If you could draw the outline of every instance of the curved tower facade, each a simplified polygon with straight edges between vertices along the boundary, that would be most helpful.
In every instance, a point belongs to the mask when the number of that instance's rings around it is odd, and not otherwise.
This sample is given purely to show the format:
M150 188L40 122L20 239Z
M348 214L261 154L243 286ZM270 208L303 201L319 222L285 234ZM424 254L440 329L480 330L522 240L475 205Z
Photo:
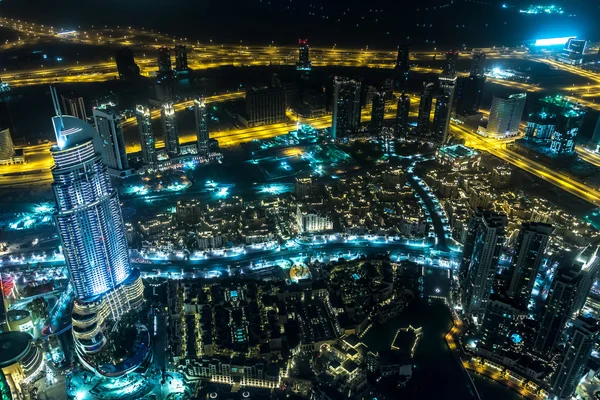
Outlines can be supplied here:
M92 127L84 121L70 116L62 116L57 107L57 115L52 120L58 144L51 149L54 161L52 186L57 205L55 217L67 266L69 270L76 297L73 313L73 332L78 349L86 353L99 351L107 341L102 332L102 325L107 318L115 318L143 301L143 287L138 271L131 268L123 222L117 192L112 186L106 167L102 160L100 137ZM57 96L53 90L53 99Z

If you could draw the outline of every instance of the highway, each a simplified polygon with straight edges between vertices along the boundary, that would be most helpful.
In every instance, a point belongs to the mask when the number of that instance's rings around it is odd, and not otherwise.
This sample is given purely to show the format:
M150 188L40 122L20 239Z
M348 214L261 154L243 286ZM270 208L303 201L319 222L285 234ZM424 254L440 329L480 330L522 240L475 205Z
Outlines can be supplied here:
M474 133L459 125L451 124L451 132L457 136L464 138L467 145L476 149L485 151L521 169L550 183L571 194L596 206L600 206L600 192L584 184L573 179L565 174L552 170L541 164L535 161L525 157L505 147L507 142L484 138Z

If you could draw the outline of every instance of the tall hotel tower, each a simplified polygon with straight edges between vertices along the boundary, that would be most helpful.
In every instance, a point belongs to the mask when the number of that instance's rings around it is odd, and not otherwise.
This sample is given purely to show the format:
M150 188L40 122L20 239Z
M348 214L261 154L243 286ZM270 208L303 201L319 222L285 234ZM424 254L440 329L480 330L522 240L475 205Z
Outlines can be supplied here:
M56 89L51 89L56 116L51 118L58 143L51 150L54 161L52 186L57 205L55 218L75 294L75 300L72 315L73 333L78 354L82 356L100 351L107 341L102 328L107 319L116 319L124 313L140 306L143 299L143 286L138 269L131 269L122 215L116 190L112 186L100 152L103 148L100 137L91 125L80 119L61 114Z

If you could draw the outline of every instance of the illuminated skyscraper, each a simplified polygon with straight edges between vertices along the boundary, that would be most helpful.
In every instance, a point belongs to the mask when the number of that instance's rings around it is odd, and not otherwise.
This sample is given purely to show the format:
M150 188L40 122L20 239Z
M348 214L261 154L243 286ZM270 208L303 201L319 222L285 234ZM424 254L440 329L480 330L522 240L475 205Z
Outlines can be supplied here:
M170 49L167 47L162 47L158 49L157 57L157 61L158 69L159 73L168 73L172 72L172 67Z
M432 103L433 98L434 84L431 82L424 82L420 100L418 117L417 124L417 129L420 135L426 135L429 130L429 125Z
M534 348L537 353L546 357L551 357L551 352L555 350L558 339L571 315L570 312L574 298L579 278L578 272L574 268L559 268L551 285L542 313L538 331L534 343Z
M517 135L526 100L526 93L517 93L503 96L494 96L490 111L487 129L481 131L485 136L499 138Z
M480 211L469 220L468 234L463 251L463 260L460 268L461 284L463 293L462 297L463 309L468 315L481 316L485 311L489 297L492 291L495 276L503 243L505 239L505 231L507 224L507 216L489 211Z
M376 91L373 95L372 104L372 108L370 126L371 133L377 135L381 135L383 128L384 121L385 115L385 93L382 91Z
M262 87L260 88L254 88L246 90L246 111L249 126L258 126L284 122L286 118L285 109L286 100L285 95L285 89L282 87Z
M170 155L175 155L179 154L179 142L177 121L173 102L171 101L162 104L161 109L161 116L164 135L165 146L167 151Z
M299 58L297 64L297 70L302 71L310 71L312 66L309 56L309 47L307 39L300 39L299 42Z
M108 102L100 104L92 110L96 128L102 141L103 151L102 150L103 161L107 167L115 170L122 171L129 168L121 122L121 116L115 103Z
M557 396L561 399L571 398L585 373L587 363L593 350L600 333L600 329L598 325L598 321L589 317L579 317L575 320L573 331L559 363L551 379L551 387L553 394Z
M208 157L209 140L208 121L208 112L205 101L203 97L197 97L194 102L194 109L197 139L198 154L203 157Z
M84 101L82 97L72 96L67 96L61 95L62 102L64 113L68 115L71 115L77 118L87 121L87 115Z
M148 107L141 105L136 105L136 116L140 138L142 154L142 159L143 163L149 165L156 162L156 157L155 140L152 127L151 113Z
M124 226L117 192L113 187L99 151L102 147L100 138L89 124L72 116L62 116L56 91L51 89L56 116L51 118L58 143L51 150L54 161L52 172L54 182L52 186L57 206L55 218L65 258L75 293L75 301L73 309L73 332L78 353L95 353L105 345L106 339L102 325L106 318L118 318L122 313L139 306L143 298L143 285L138 271L131 269Z
M178 73L184 72L188 70L187 51L187 47L184 45L179 45L175 47L176 57L176 69Z
M398 99L396 116L394 133L396 137L404 137L408 134L409 130L408 120L409 116L410 104L410 100L409 96L403 93Z
M448 138L451 113L456 83L456 77L451 77L443 75L439 77L440 85L436 101L432 131L433 135L444 144L447 142Z
M544 257L549 238L553 231L552 225L541 223L529 222L521 225L514 254L511 263L511 278L507 292L509 296L522 301L526 305L528 304L534 285L536 277Z
M334 77L332 117L332 126L331 135L334 140L338 138L346 138L360 127L361 109L361 83L344 77Z

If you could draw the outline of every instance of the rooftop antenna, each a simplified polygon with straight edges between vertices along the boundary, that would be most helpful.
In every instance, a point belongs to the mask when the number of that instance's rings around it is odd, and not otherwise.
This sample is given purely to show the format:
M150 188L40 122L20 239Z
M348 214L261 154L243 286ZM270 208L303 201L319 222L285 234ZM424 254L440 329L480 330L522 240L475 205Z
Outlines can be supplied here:
M50 86L50 92L56 116L59 117L61 131L65 130L64 129L63 117L62 114L58 97L56 89L54 86Z

